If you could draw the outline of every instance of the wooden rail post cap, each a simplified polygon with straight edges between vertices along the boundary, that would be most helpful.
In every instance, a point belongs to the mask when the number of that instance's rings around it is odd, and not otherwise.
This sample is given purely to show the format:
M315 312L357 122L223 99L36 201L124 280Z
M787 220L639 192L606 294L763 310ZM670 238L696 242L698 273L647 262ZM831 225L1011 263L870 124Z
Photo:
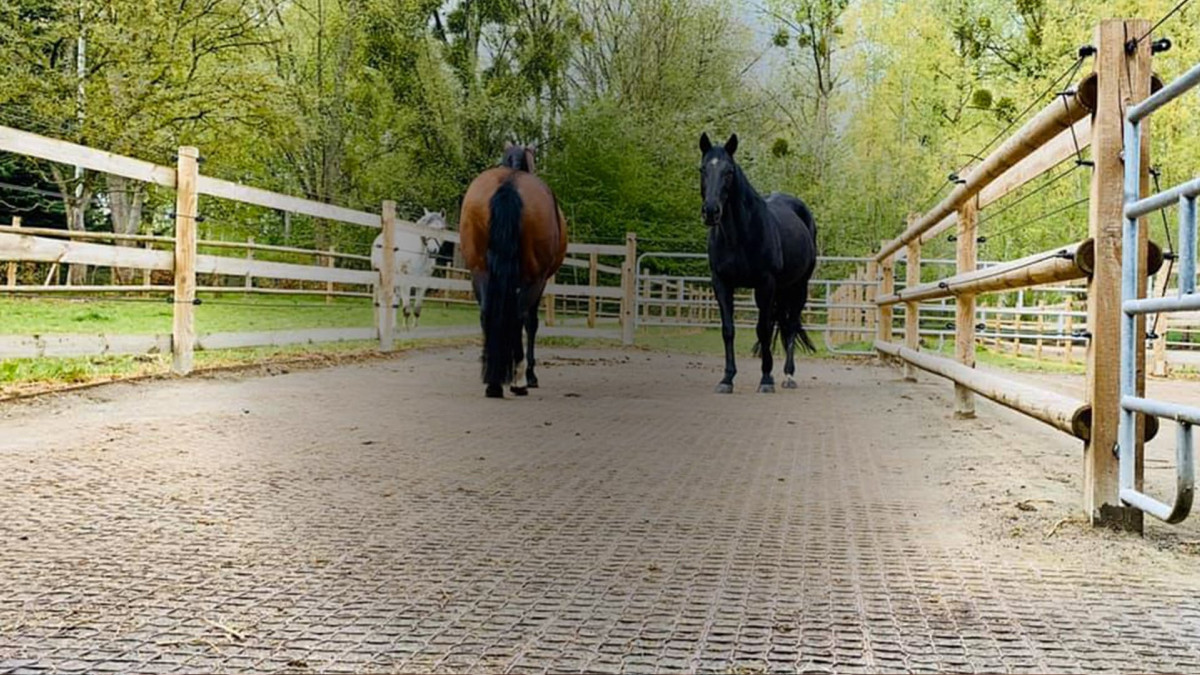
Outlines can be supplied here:
M1084 405L1075 412L1072 419L1072 433L1078 438L1086 442L1091 439L1092 413L1091 405ZM1143 440L1147 443L1156 437L1160 429L1160 422L1157 417L1150 415L1144 415L1145 421L1143 435Z
M1161 246L1153 241L1148 241L1147 264L1147 269L1144 275L1149 276L1156 274L1161 268L1164 262L1164 254Z
M1075 262L1077 267L1089 277L1094 274L1095 266L1095 246L1094 239L1089 238L1080 243L1075 252Z
M1080 104L1086 109L1091 112L1095 112L1097 108L1098 84L1098 77L1096 73L1091 73L1082 79L1078 84L1075 95Z
M178 157L186 157L194 159L199 159L199 151L197 147L193 146L180 146L178 149Z

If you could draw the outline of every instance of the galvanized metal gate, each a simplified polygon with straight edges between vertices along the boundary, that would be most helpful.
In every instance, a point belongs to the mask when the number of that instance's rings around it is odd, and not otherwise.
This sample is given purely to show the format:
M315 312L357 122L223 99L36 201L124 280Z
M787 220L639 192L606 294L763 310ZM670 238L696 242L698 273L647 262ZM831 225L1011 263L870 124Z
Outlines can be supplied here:
M1121 409L1118 442L1120 468L1119 495L1122 501L1169 523L1181 522L1190 513L1194 489L1193 425L1200 424L1200 408L1138 396L1137 388L1137 364L1139 353L1146 348L1137 327L1138 319L1152 313L1180 312L1200 309L1200 294L1196 294L1197 197L1200 193L1200 178L1140 199L1141 153L1141 122L1152 113L1200 83L1200 66L1196 66L1181 77L1138 104L1127 108L1124 126L1124 210L1121 351L1120 357ZM1139 298L1138 286L1140 234L1138 220L1152 212L1173 205L1179 205L1179 291L1177 297ZM1136 486L1136 413L1172 420L1177 423L1177 492L1173 503L1168 505L1139 491Z
M850 273L856 268L867 268L869 257L821 256L809 289L809 298L804 317L805 329L814 335L819 334L826 349L833 354L872 355L870 344L877 335L877 312L873 299L879 281ZM704 253L644 252L637 259L635 314L637 326L720 328L720 320ZM1058 348L1065 344L1068 358L1072 347L1081 348L1086 344L1086 336L1071 325L1082 325L1085 316L1085 287L1061 285L1018 291L1015 307L980 305L976 307L977 339L984 344L1019 346L1022 340L1030 350L1043 341ZM941 350L947 340L954 340L955 302L939 300L919 303L920 336ZM739 328L753 329L758 315L751 291L743 289L735 293L735 323ZM1036 293L1075 298L1076 305L1061 307L1038 306ZM955 260L930 258L921 261L922 267L954 267ZM905 306L900 304L893 318L902 331ZM900 273L895 288L904 289L904 275ZM998 263L980 261L981 269ZM668 264L677 265L675 270L663 271ZM1017 329L1000 327L1016 323ZM1021 322L1023 316L1037 321Z

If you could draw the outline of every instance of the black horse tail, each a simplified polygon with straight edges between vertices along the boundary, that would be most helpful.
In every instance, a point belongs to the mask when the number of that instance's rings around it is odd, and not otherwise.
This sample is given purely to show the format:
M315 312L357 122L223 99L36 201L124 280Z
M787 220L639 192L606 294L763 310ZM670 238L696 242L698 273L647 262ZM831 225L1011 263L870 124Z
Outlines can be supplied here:
M803 350L809 353L815 353L817 349L798 318L797 319L793 331L796 339L799 343ZM784 318L777 318L774 322L775 325L771 340L772 348L778 344ZM752 349L752 357L760 357L762 348L760 342L756 341Z
M482 304L484 336L483 382L490 385L502 385L513 381L515 357L520 338L519 300L520 264L520 226L522 217L523 203L514 183L509 179L501 185L490 200L489 242L487 256L488 280Z

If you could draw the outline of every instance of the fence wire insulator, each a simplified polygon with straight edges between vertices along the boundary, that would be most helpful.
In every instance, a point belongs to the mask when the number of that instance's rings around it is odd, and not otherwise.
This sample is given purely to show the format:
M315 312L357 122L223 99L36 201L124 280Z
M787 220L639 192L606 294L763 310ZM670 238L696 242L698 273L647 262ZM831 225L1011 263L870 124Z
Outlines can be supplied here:
M1154 41L1151 44L1151 53L1154 54L1164 53L1170 50L1172 46L1172 41L1168 38L1164 37Z
M982 331L986 330L987 326L986 323L980 322L975 325L975 329L978 331Z
M944 290L949 288L949 284L945 281L939 281L938 286L939 289L943 289Z
M1094 46L1090 45L1084 45L1079 48L1078 53L1079 58L1086 58L1095 55L1097 50Z
M172 218L178 218L180 215L173 211L166 212L167 217ZM206 218L201 215L196 215L193 219L197 222L205 222Z
M977 243L982 244L987 242L987 237L985 236L978 236L976 240Z
M1092 168L1094 168L1095 164L1094 161L1090 160L1080 159L1076 159L1075 162L1076 166L1082 166Z
M1145 337L1147 341L1152 341L1157 340L1160 336L1156 332L1152 331L1148 331Z
M1167 251L1163 253L1163 259L1166 261L1175 261L1179 259L1179 255L1173 251Z
M1075 258L1075 254L1073 252L1062 250L1055 254L1054 257L1061 259L1072 260Z
M952 234L947 237L947 241L950 242L955 242L958 240L957 236Z

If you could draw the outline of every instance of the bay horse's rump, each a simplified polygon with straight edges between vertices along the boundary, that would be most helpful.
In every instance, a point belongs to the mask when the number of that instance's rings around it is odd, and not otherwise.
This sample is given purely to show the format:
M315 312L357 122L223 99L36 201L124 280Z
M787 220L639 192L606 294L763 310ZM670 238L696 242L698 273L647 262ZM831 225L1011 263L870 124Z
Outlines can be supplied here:
M567 240L565 220L549 187L534 174L505 167L497 167L483 172L472 182L463 198L460 222L461 251L466 265L471 272L484 335L483 375L488 397L503 397L503 384L512 383L513 394L525 395L528 387L536 387L533 347L537 329L537 306L548 281L552 279L565 258ZM521 329L528 333L529 347L526 357L522 354ZM524 358L528 366L522 375L517 369Z
M490 199L503 183L509 182L521 198L522 205L520 230L521 248L521 279L527 283L549 278L555 274L565 258L567 243L565 219L549 187L535 175L505 167L496 167L483 172L470 185L462 201L460 224L462 254L467 268L476 273L486 273L488 244L490 229Z

